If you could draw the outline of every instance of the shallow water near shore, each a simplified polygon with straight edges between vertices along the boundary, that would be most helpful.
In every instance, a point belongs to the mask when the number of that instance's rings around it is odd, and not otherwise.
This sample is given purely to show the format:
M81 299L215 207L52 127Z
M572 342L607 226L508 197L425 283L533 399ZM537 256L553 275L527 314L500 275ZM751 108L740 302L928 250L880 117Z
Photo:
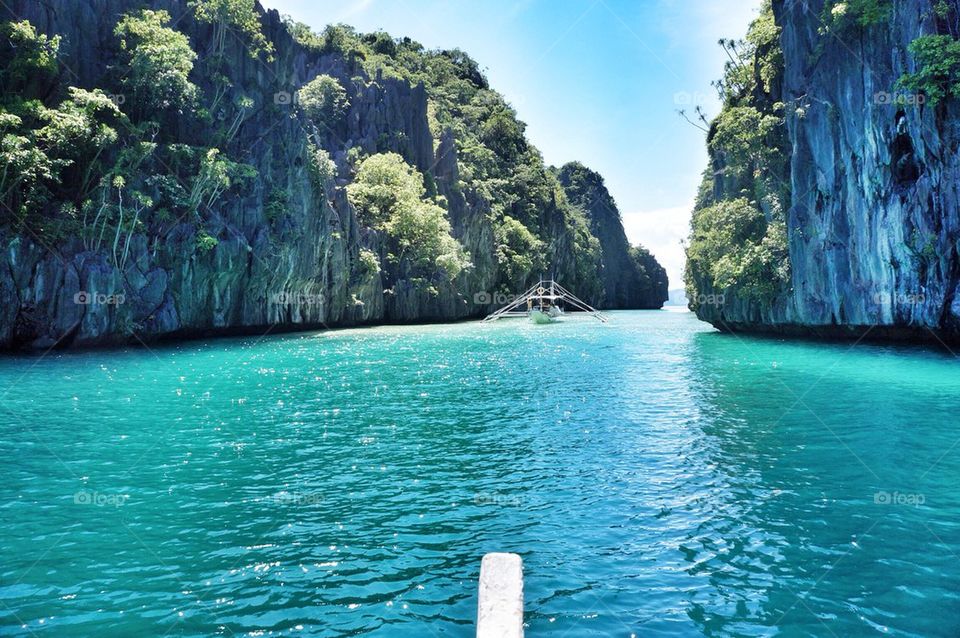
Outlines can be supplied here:
M0 635L137 635L472 636L480 559L486 551L515 551L524 557L527 636L954 636L960 634L960 364L950 353L917 347L779 341L718 334L686 312L614 312L606 325L581 316L543 327L521 321L371 328L0 360L0 525Z

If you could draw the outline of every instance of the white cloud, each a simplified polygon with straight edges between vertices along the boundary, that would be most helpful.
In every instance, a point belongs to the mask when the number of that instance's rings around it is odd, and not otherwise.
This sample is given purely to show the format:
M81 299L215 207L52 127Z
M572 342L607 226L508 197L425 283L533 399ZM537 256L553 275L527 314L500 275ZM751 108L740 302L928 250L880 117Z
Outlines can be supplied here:
M629 241L633 244L640 244L649 249L667 271L671 289L682 288L682 275L685 262L685 255L680 242L688 237L690 215L693 208L692 202L687 205L654 210L632 212L622 214L623 225Z

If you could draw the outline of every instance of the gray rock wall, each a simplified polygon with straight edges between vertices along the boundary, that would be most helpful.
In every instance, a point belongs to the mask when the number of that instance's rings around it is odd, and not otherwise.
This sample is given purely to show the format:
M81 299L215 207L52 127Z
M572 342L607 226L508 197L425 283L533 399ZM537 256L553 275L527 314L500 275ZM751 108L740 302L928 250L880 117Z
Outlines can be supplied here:
M450 320L481 316L491 309L474 301L476 293L496 289L498 269L489 204L479 194L461 190L455 137L448 131L435 140L428 125L426 89L396 79L367 76L359 65L337 54L307 50L292 39L275 10L263 16L263 32L276 48L275 60L252 59L238 37L227 37L224 65L233 84L225 98L229 103L245 95L254 103L228 150L231 159L253 165L259 174L252 185L218 199L204 215L203 227L219 241L210 251L197 248L197 224L188 218L149 228L132 240L129 257L122 269L106 251L86 251L80 238L51 245L32 232L0 233L0 344L1 348L99 345L148 341L155 338L288 330L364 323ZM452 282L429 288L415 285L404 271L385 266L379 274L365 273L358 257L363 248L385 257L384 241L375 231L362 227L346 197L344 175L320 185L310 176L308 138L327 151L342 168L352 147L367 153L395 151L435 181L438 192L447 198L453 233L469 251L473 265ZM103 87L116 85L117 42L112 29L124 12L143 7L166 10L201 55L211 40L211 26L195 22L186 0L11 0L0 8L0 19L27 19L41 32L61 35L62 86ZM349 93L350 107L343 120L321 131L311 126L291 102L299 87L323 72L338 79ZM552 208L541 212L541 233L552 248L549 259L563 283L576 291L575 266L561 212ZM210 127L186 116L163 122L164 134L195 146L219 146ZM191 78L208 97L217 90L198 60ZM279 217L267 218L268 201L277 191L286 195L285 209Z
M785 66L782 90L791 150L789 179L792 195L788 226L792 279L790 291L774 303L761 307L727 296L723 305L698 308L701 317L725 329L859 337L869 328L875 337L957 340L960 336L960 260L957 252L960 235L960 155L960 123L957 100L949 99L934 107L906 94L900 104L892 98L898 78L914 69L908 46L919 35L937 33L930 0L895 0L888 21L839 37L821 34L824 0L773 0L776 21L780 27Z

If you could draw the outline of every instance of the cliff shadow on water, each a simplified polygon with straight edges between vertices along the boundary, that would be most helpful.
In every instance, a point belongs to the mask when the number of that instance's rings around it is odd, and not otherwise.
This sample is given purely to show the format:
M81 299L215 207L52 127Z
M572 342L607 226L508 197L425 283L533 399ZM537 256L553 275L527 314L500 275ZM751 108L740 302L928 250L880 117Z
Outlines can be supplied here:
M177 0L14 0L1 7L0 70L4 86L0 112L5 170L0 180L0 348L89 346L191 336L378 323L444 321L483 316L492 309L491 300L529 287L541 273L553 276L590 303L605 308L658 308L666 298L666 276L649 252L629 245L611 198L603 207L563 176L587 174L594 192L606 193L599 176L578 165L556 169L546 165L507 101L490 87L475 62L460 50L429 51L413 40L332 25L320 33L256 4Z

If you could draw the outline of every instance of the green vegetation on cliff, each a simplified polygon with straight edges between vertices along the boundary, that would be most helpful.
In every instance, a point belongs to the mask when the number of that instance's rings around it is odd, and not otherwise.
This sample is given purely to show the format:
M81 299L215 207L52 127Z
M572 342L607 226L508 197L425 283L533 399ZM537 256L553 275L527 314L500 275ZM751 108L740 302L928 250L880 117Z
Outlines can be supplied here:
M198 96L198 88L188 79L197 57L186 36L168 27L171 20L169 13L165 11L142 10L133 14L127 14L119 21L114 31L119 40L119 45L124 53L121 85L129 89L141 115L148 115L172 109L179 111L191 108Z
M916 70L911 73L906 73L898 80L898 86L908 91L922 94L934 106L945 99L960 97L960 11L955 2L951 3L944 0L939 0L934 4L932 17L937 33L922 35L913 40L909 47L909 51L915 62Z
M821 26L821 33L825 35L843 36L858 28L863 29L882 23L888 18L892 10L892 0L828 0L825 4L820 18Z
M150 219L197 223L197 247L206 253L217 246L217 238L204 227L204 217L211 216L221 197L257 177L256 169L237 160L230 144L251 104L244 97L226 105L220 90L231 85L222 57L227 33L231 29L243 35L253 55L271 55L274 47L261 34L253 0L197 0L190 3L198 20L215 26L207 56L198 56L186 35L172 28L168 11L141 10L125 13L113 28L120 63L113 95L53 83L59 72L58 53L59 39L38 34L27 21L5 25L6 46L11 55L0 71L13 92L6 94L0 112L4 169L0 184L5 212L14 211L13 219L5 219L17 230L38 234L41 241L55 243L71 236L82 236L88 249L108 247L119 265L135 232L144 231ZM383 219L362 219L394 241L390 258L398 264L408 258L420 281L442 273L452 279L470 265L462 246L452 237L445 210L436 202L423 200L424 178L397 154L371 156L359 166L351 200L376 187L373 182L390 170L408 181L408 190L398 190ZM321 74L299 89L299 103L306 117L321 128L336 127L349 105L348 95L336 78ZM207 123L216 108L220 108L211 139L218 145L190 146L163 131L175 125L175 117ZM311 164L320 183L333 178L337 172L325 151L316 148ZM206 68L214 70L215 94L206 96L191 79L197 60ZM271 198L264 210L270 219L283 215L283 199Z
M316 124L327 127L336 125L337 121L344 115L349 104L349 100L345 90L337 80L329 75L321 74L302 87L298 93L300 104L307 116Z
M114 27L119 64L113 84L91 90L56 83L62 69L58 61L59 39L38 34L28 22L7 24L8 39L1 44L9 54L0 72L16 91L5 94L0 103L0 121L3 127L2 158L6 167L1 181L4 224L50 245L77 236L90 251L107 247L115 263L121 264L133 235L151 224L161 234L177 220L187 219L197 223L198 246L209 249L215 240L203 227L204 217L227 191L240 187L256 176L256 169L232 158L223 148L180 144L168 131L181 118L202 119L204 95L190 78L197 56L185 35L170 27L170 15L165 11L140 10L124 14ZM220 129L222 141L229 143L230 126Z
M404 161L400 155L393 153L371 155L361 163L354 182L348 186L348 197L357 209L362 223L376 230L383 230L390 239L388 258L393 263L403 263L406 258L418 276L429 276L436 267L441 267L452 279L471 264L463 248L451 235L451 228L444 209L433 200L427 197L422 174Z
M960 93L960 5L956 0L821 0L817 2L774 1L762 14L744 43L724 43L732 59L720 84L724 109L708 128L710 166L697 200L687 252L687 290L698 316L722 330L862 338L869 330L884 338L956 340L960 330L960 271L956 254L957 168L957 138L957 99ZM774 71L771 81L761 81L763 68ZM780 30L780 38L766 37Z
M891 90L897 89L924 96L933 106L949 97L960 95L960 15L955 3L948 0L934 0L932 9L923 16L932 19L935 25L936 33L922 35L914 39L909 46L909 52L915 63L915 71L903 74ZM891 16L894 8L893 0L830 0L825 4L821 18L822 25L819 30L822 36L833 36L841 38L858 35L867 29L885 24ZM899 96L902 103L905 96Z
M784 291L789 281L789 262L785 217L790 198L786 130L779 86L783 67L783 58L779 43L779 29L775 24L771 6L767 3L743 40L720 42L730 56L723 78L716 84L723 101L722 111L710 124L707 141L712 167L706 171L692 218L685 275L688 297L695 310L706 300L734 295L748 302L767 302Z
M436 141L447 131L454 136L459 169L458 190L489 202L495 232L496 254L502 275L497 287L509 293L553 265L546 257L560 251L560 246L549 244L558 240L547 228L547 220L556 215L563 219L561 236L574 263L579 295L596 298L601 288L597 272L600 249L582 212L570 204L556 177L544 163L541 154L525 139L524 125L504 98L490 87L475 61L459 49L431 51L409 38L395 39L385 32L362 34L347 25L331 25L321 33L314 33L305 25L288 20L288 29L304 45L320 51L336 52L353 61L370 76L402 79L413 85L423 83L429 99L430 128Z
M514 292L541 275L558 277L585 299L598 303L615 287L648 285L615 267L604 273L604 264L637 256L651 273L659 266L648 253L601 241L587 208L571 200L557 176L525 136L525 127L502 96L491 89L476 62L459 50L429 51L413 40L332 25L320 33L262 10L254 0L171 0L161 9L145 9L138 0L74 0L54 12L26 0L14 0L3 15L30 16L0 23L0 113L0 240L13 247L0 274L0 292L14 300L0 311L0 343L50 343L67 337L87 343L130 336L250 326L421 320L476 316L488 310L477 293ZM131 300L123 307L80 307L68 301L79 290L105 290ZM83 46L98 37L99 47Z
M213 25L212 42L198 55L187 36L173 28L168 11L144 9L125 13L113 28L120 65L113 83L91 93L57 84L59 39L37 34L28 22L6 24L6 46L11 55L1 72L11 91L2 105L3 152L8 168L3 177L6 208L51 243L70 233L131 237L155 211L161 219L190 218L199 224L198 236L211 237L202 227L205 214L228 189L240 187L256 174L237 160L230 144L250 106L242 99L224 98L231 85L223 55L228 32L239 34L254 57L274 55L274 46L262 35L253 0L191 0L195 20ZM476 63L461 51L429 51L410 39L393 39L386 33L361 34L344 25L331 26L319 35L292 21L286 24L297 41L313 50L341 56L369 77L391 77L426 86L429 99L429 124L435 140L448 131L456 141L460 191L489 204L502 290L514 289L552 265L549 255L568 254L584 297L598 297L600 248L582 211L569 202L556 177L524 136L524 125L501 95L489 88ZM350 97L339 79L322 73L299 89L298 102L304 114L320 129L335 130L350 105ZM213 145L189 147L165 132L178 117L214 123ZM438 271L454 276L467 264L450 252L443 223L436 227L446 255ZM138 217L123 213L123 200L150 202ZM64 188L69 172L83 172L80 189ZM214 91L202 91L193 78L200 67ZM430 197L438 196L431 173L420 176ZM365 152L351 154L353 173L363 166ZM281 200L271 200L266 207L271 218L278 216ZM548 227L554 217L562 220L559 228ZM415 258L421 271L426 266L419 255ZM444 209L442 197L431 205Z
M263 56L269 60L273 60L274 46L262 33L259 16L256 6L256 0L189 0L188 4L194 11L194 15L199 22L213 24L214 32L210 42L212 50L216 56L223 56L228 32L232 32L240 35L251 57L256 58Z
M916 39L910 45L909 50L915 59L918 69L915 73L908 73L900 78L898 85L907 90L925 95L934 106L947 97L955 97L960 94L960 42L950 35L926 35Z

